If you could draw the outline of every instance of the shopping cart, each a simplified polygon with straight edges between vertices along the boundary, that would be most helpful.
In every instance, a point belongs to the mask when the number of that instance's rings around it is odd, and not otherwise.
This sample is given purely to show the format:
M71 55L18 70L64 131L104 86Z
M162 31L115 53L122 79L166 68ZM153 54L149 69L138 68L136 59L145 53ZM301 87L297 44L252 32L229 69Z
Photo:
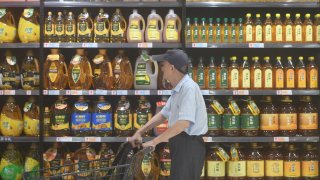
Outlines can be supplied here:
M109 166L109 159L101 159L70 164L66 164L62 166L57 166L44 169L37 171L26 172L22 175L24 180L85 180L133 180L133 176L138 169L145 154L149 153L153 151L152 147L145 148L138 151L134 151L130 143L126 142L126 143L121 144L117 152L114 160L111 166Z

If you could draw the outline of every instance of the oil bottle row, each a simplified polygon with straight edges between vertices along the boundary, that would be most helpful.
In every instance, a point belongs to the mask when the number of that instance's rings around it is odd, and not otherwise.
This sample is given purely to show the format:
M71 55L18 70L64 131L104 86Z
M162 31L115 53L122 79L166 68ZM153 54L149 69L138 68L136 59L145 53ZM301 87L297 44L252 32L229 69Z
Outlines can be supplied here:
M85 7L82 12L78 17L76 22L73 12L70 12L66 15L59 11L56 19L50 10L45 21L44 36L45 34L45 42L91 42L104 43L109 42L113 43L128 42L180 42L181 21L178 15L174 13L174 9L170 9L163 22L162 17L155 12L157 11L153 9L147 19L147 24L143 18L135 8L127 21L118 8L114 13L109 21L109 15L101 8L98 14L94 20L92 20L89 13Z
M307 136L318 136L318 113L317 106L312 101L311 96L302 96L294 104L292 99L288 96L283 96L279 102L273 101L271 96L265 96L261 99L261 103L258 107L254 100L249 96L237 102L233 97L229 97L221 104L213 97L206 99L208 118L208 136L242 136L255 137L260 135L263 136L294 136L298 135Z
M15 18L9 9L1 8L0 11L0 43L8 43L17 42L19 36L19 40L23 43L38 42L40 41L40 34L39 15L38 11L36 9L28 8L24 9L24 10L19 20L18 27L17 26L15 20Z
M237 56L231 56L229 66L225 57L221 57L220 64L218 67L214 57L210 57L209 64L206 66L204 65L205 61L203 57L199 57L198 63L197 67L193 66L192 58L189 58L189 68L188 66L189 75L198 84L201 89L295 89L293 88L302 89L318 89L318 67L313 56L307 58L308 64L303 56L299 56L298 58L294 59L290 56L287 57L286 64L284 65L282 58L278 56L272 59L273 65L272 64L269 56L263 57L264 61L263 64L258 56L252 57L252 63L249 61L247 56L244 56L240 65Z
M306 14L303 23L300 17L302 14L295 14L295 19L293 22L289 13L285 14L286 20L282 21L280 13L276 13L274 21L272 21L271 14L267 12L265 21L263 22L260 14L256 14L255 20L252 19L251 13L247 13L245 21L243 18L222 18L216 18L214 23L214 18L209 18L207 22L206 18L201 18L201 23L198 18L193 18L193 24L191 24L191 18L186 18L185 33L186 42L201 43L240 43L249 42L247 43L256 42L269 42L280 43L284 42L305 43L320 42L320 14L316 14L314 17L314 22L312 22L310 14Z

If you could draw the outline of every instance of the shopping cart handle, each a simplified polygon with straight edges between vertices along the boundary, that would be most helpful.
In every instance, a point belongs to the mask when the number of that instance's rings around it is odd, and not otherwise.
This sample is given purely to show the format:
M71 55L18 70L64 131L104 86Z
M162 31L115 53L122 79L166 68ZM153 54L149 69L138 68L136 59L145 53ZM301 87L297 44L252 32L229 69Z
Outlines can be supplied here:
M154 151L154 148L151 146L147 147L146 147L141 150L140 151L145 154L146 154L150 153Z

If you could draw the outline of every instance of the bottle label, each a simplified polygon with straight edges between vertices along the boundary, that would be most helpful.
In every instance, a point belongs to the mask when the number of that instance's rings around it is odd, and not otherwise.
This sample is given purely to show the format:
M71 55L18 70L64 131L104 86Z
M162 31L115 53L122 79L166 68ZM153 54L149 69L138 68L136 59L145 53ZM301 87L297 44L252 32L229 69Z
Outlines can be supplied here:
M239 88L239 71L236 69L232 69L231 72L231 88Z
M207 27L203 26L201 28L200 34L201 32L201 42L207 42L207 39L206 28Z
M286 27L285 32L286 30L285 35L286 35L285 40L287 42L292 42L293 41L293 37L292 26L290 25L286 25Z
M31 118L26 114L24 114L24 133L27 135L34 136L38 136L39 134L39 119L35 119Z
M23 165L19 165L15 163L9 162L11 161L4 159L6 158L2 158L0 164L0 174L2 179L10 180L21 179L22 179L24 171L24 169Z
M272 70L271 69L267 69L266 71L265 69L265 79L264 80L265 84L265 88L272 88L273 86L273 77Z
M160 175L163 176L168 177L170 176L171 160L172 159L166 159L160 158Z
M236 102L237 101L232 100L229 104L230 105L228 105L231 110L234 116L235 115L240 115L241 112L239 107Z
M152 159L150 152L149 154L146 154L143 159L141 165L141 169L144 176L147 177L150 175L152 168L151 158Z
M118 112L114 114L115 124L115 129L120 130L128 130L132 129L132 117L131 113L128 112L128 113L120 111L116 111Z
M297 114L281 114L279 115L280 119L280 130L296 130L297 128Z
M32 71L26 71L21 75L22 77L22 86L25 87L25 86L30 87L35 87L39 85L39 77L38 72Z
M50 168L50 175L59 175L57 174L61 173L61 169L59 168L53 168L55 167L59 167L63 165L62 162L62 160L60 159L56 159L58 158L55 159L48 162L45 161L45 168Z
M60 114L58 115L54 115L53 121L51 125L51 129L54 130L69 130L69 121L67 116L69 115L64 115Z
M158 29L157 28L158 21L156 20L151 20L150 19L149 24L147 28L147 32L149 40L160 40L160 33ZM190 35L191 37L191 34Z
M81 70L80 65L75 65L72 69L71 76L72 74L72 80L73 78L74 83L76 83L80 80Z
M261 126L261 130L279 130L279 123L278 114L260 114L260 118L261 122L260 121Z
M259 130L259 116L248 115L246 114L242 114L241 117L241 130Z
M224 42L229 42L229 27L228 26L224 26L224 35L223 33L224 38L223 36Z
M318 177L319 175L319 165L318 161L302 161L302 177Z
M223 130L239 130L240 128L240 118L241 117L232 115L226 114L225 113L222 117L223 121Z
M64 25L62 24L56 24L55 29L56 27L55 32L55 33L57 36L61 36L65 34Z
M186 26L185 29L185 36L186 42L191 42L192 40L191 31L191 27L190 26Z
M22 119L13 119L2 113L1 112L1 117L0 126L2 134L2 135L7 136L20 136L23 130L23 126L24 126Z
M256 42L262 42L262 26L260 25L258 25L254 28L256 28L256 32L255 36Z
M124 30L121 28L121 24L118 22L113 22L111 28L111 35L113 36L124 37Z
M295 88L294 83L295 79L294 78L294 70L292 69L288 69L286 72L286 88Z
M211 130L220 130L222 127L222 119L221 115L215 114L209 114L209 112L207 116L208 118L208 129Z
M317 25L316 27L316 31L315 34L316 32L316 36L315 40L316 42L320 42L320 25Z
M261 161L247 161L247 176L250 177L264 177L264 162L263 160Z
M69 36L75 35L75 27L76 29L75 24L66 24L66 35Z
M285 161L284 164L284 177L296 177L296 178L301 176L301 172L300 161Z
M260 114L260 110L254 101L250 100L249 102L248 100L248 107L253 115L255 116Z
M236 26L232 25L231 28L231 43L235 43L236 41Z
M299 113L299 129L304 130L314 130L318 129L318 113Z
M252 27L251 25L247 25L246 28L246 42L251 42L253 40L253 36Z
M251 84L250 77L250 70L248 69L244 69L242 73L242 88L250 88L250 82Z
M135 83L138 85L150 85L151 83L150 77L147 72L147 64L145 63L138 63L137 68L137 69L135 77Z
M220 103L216 100L213 100L211 104L211 107L215 110L217 114L222 115L224 113L224 109Z
M24 9L23 16L27 18L31 18L29 17L33 16L34 12L34 9L29 8L31 9L28 8L26 9Z
M221 26L216 26L216 43L222 42L221 41Z
M301 42L302 40L302 26L300 25L296 25L295 30L295 41L297 42Z
M310 71L309 78L310 88L318 88L318 70L316 69L311 69Z
M88 35L90 35L91 32L89 28L88 27L88 23L86 22L79 22L78 25L78 34L83 36Z
M228 164L228 176L231 177L245 177L246 175L246 161L229 161Z
M276 41L279 42L283 41L282 36L283 36L282 33L283 33L282 30L283 32L282 27L281 25L276 25Z
M313 27L311 25L307 25L306 28L306 42L312 42L313 40Z
M217 78L216 69L209 69L209 73L208 71L209 77L209 83L208 85L209 89L213 89L216 88L216 84L217 84L216 82Z
M25 172L28 172L35 171L39 170L40 166L39 161L36 160L30 157L26 157L25 166ZM34 173L36 172L31 172Z
M178 32L176 28L176 21L174 20L169 20L167 24L166 31L166 39L168 40L177 41L178 39Z
M261 69L255 69L254 72L254 86L253 84L254 88L262 88L262 73Z
M284 88L284 71L281 69L277 69L276 72L276 88Z
M298 72L298 82L297 87L300 88L306 88L306 80L307 82L306 77L306 70L304 69L299 69Z
M5 14L6 16L6 9L0 9L0 18L2 18Z
M78 130L87 131L91 130L91 114L89 113L72 113L71 118L72 130Z
M131 24L129 27L129 35L131 40L135 40L140 41L142 40L142 33L140 29L140 21L134 20L133 21L132 19Z
M194 73L192 68L188 68L188 74L190 78L194 79Z
M220 88L228 88L228 73L227 69L224 68L220 70L220 77L221 81L220 84Z
M57 78L58 74L58 67L57 67L55 62L52 62L50 65L49 69L49 73L48 74L50 82L55 82Z
M197 73L197 83L200 87L204 87L205 83L204 78L204 71L203 70L199 70L198 68Z
M266 176L269 177L283 177L284 172L283 171L283 160L266 160Z
M265 40L267 42L271 42L272 40L272 26L270 25L266 25L265 30L265 37L266 35Z
M225 177L226 173L225 171L226 167L225 166L226 162L220 161L212 161L208 160L207 163L207 176L208 178L213 177Z
M92 113L92 128L93 130L108 131L112 131L112 113L108 112L106 113Z
M238 40L239 43L242 43L244 38L243 36L244 36L243 30L243 26L239 26L238 33L239 33Z
M45 35L53 35L54 33L53 29L54 31L54 26L52 22L51 21L45 24Z
M140 114L134 113L134 128L138 129L145 125L152 117L152 114L150 113L138 113Z
M106 27L105 22L96 22L94 25L95 29L94 30L95 37L107 37L109 36L109 32L107 28Z

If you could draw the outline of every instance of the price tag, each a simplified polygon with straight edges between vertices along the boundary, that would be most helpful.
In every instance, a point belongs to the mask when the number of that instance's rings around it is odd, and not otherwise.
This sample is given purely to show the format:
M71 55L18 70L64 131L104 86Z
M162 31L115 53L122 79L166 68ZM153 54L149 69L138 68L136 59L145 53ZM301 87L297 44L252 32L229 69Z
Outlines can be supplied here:
M108 91L106 90L96 90L95 93L97 95L107 95L108 93Z
M249 90L234 90L233 93L233 95L249 95Z
M277 95L292 95L292 90L277 90Z
M274 137L274 142L289 142L289 137Z
M153 47L153 43L139 43L137 44L138 48L152 48Z
M163 94L162 90L158 90L157 93L157 95L163 95Z
M150 95L150 90L135 90L135 95Z
M171 90L162 90L162 95L171 95Z
M44 43L44 47L47 48L59 48L60 44L61 43Z
M12 138L10 137L3 137L3 135L0 139L0 142L12 142Z
M89 95L94 95L94 90L89 90Z
M58 142L72 142L72 137L57 137L56 140Z
M82 95L82 92L84 91L80 90L71 90L71 95Z
M66 92L66 95L70 95L71 93L70 89L69 91L68 89Z
M128 95L128 91L126 90L117 90L117 95Z
M15 95L15 90L4 90L4 95Z
M85 48L97 48L98 47L98 43L82 43L82 47Z
M59 95L60 93L60 91L58 90L49 90L49 95Z
M212 139L212 137L203 137L204 142L213 142Z
M208 44L206 43L192 43L192 47L195 48L207 48L208 46Z
M264 43L249 43L249 48L264 48Z
M26 93L26 95L31 95L32 93L32 91L31 90L27 90Z
M209 95L216 95L216 91L214 90L209 90Z
M111 93L111 95L117 95L117 91L116 90L112 90Z
M209 90L201 90L202 95L209 95Z
M3 95L4 94L3 90L0 90L0 95Z
M85 142L101 142L101 137L85 137Z

